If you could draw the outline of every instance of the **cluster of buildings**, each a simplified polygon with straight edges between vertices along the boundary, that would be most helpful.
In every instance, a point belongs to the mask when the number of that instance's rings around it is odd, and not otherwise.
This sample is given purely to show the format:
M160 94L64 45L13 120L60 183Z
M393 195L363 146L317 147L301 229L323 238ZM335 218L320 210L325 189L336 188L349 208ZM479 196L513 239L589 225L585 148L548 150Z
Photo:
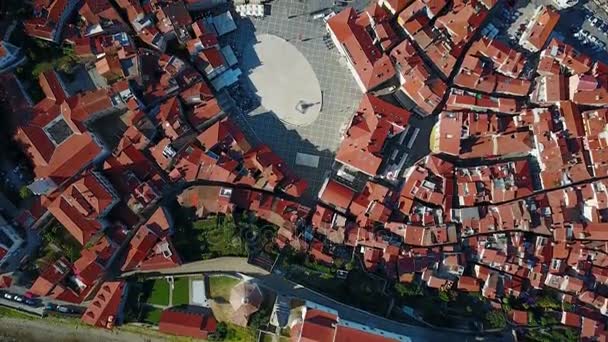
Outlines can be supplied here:
M119 10L105 0L57 1L36 1L36 17L25 23L27 34L56 42L63 34L81 58L90 60L107 85L70 95L58 74L50 70L39 77L45 98L32 107L32 119L19 128L16 136L35 166L36 181L29 188L41 198L41 203L84 247L80 259L72 263L62 258L46 268L30 290L35 294L77 303L94 298L82 320L95 326L113 326L127 290L124 282L100 282L108 266L118 263L122 271L171 267L182 263L172 241L172 219L158 201L171 186L184 187L177 199L182 206L194 208L198 216L247 210L278 227L276 245L309 254L315 262L332 266L347 250L357 255L365 269L404 283L418 282L436 290L451 289L477 293L498 304L503 297L531 295L544 288L553 288L562 302L576 304L562 314L562 323L581 330L582 339L608 335L602 323L608 312L608 224L607 141L608 66L577 51L553 33L560 13L548 6L538 7L516 47L486 35L487 18L499 2L490 0L378 0L359 13L349 7L327 20L327 30L364 94L334 158L341 169L365 178L360 186L339 175L326 178L315 204L305 207L298 200L308 186L267 145L253 145L234 122L224 114L213 93L238 78L235 54L217 38L235 29L230 12L194 19L191 13L222 1L117 1ZM429 137L430 154L411 165L398 164L399 177L383 177L391 144L402 144L413 115L437 120ZM291 329L294 340L366 339L368 333L341 320L333 313L313 308L302 312L301 321ZM189 318L188 313L166 312L161 319L161 332L188 318L202 338L215 330L215 320L205 316ZM97 129L99 118L119 117L126 129L112 139ZM168 41L175 40L184 45L191 64L164 52ZM516 324L527 325L526 312L513 311L509 319ZM66 20L76 10L83 20L77 27ZM132 39L135 35L151 49L138 47ZM119 246L127 246L125 256L117 257ZM373 95L379 90L392 93L392 97ZM127 13L128 23L117 13Z
M216 331L218 323L211 309L202 307L192 306L179 306L166 309L161 313L159 324L159 331L166 334L180 336L185 336L198 339L209 339ZM230 296L229 301L232 312L230 316L231 322L239 326L246 327L252 314L258 311L264 299L264 294L258 285L251 281L241 281L230 290Z
M2 216L0 216L0 266L4 266L11 258L19 253L25 241L18 233L14 226L10 223Z
M562 324L581 330L582 340L608 336L603 324L608 294L605 267L608 220L605 215L606 195L604 156L607 96L606 64L593 60L561 40L554 31L561 14L549 6L539 6L526 27L517 47L487 35L487 19L497 1L415 1L379 0L358 13L348 8L327 21L327 30L364 94L335 157L340 169L368 176L362 187L339 175L327 179L319 194L319 204L308 213L309 220L292 231L280 229L278 243L309 253L311 258L322 264L334 264L343 246L352 247L366 269L403 283L417 282L433 289L454 289L479 293L497 304L504 297L532 296L545 287L554 289L560 302L575 304L562 313ZM402 169L398 181L383 176L381 171L389 158L387 145L398 143L412 115L437 118L428 142L432 154ZM516 309L509 318L516 324L529 324ZM389 92L392 97L372 95Z
M120 313L128 290L125 281L108 281L116 269L123 272L174 267L182 262L172 240L174 229L171 214L158 202L167 191L194 183L221 183L235 186L235 190L219 187L199 199L212 202L210 211L229 212L229 208L259 209L261 215L273 216L278 209L269 207L271 202L284 207L281 213L286 220L292 220L290 214L296 203L280 197L298 198L308 186L266 145L257 146L248 141L240 129L222 110L214 93L230 82L222 76L229 73L236 60L230 48L219 46L218 37L236 28L229 12L192 19L196 12L223 1L117 1L118 8L106 0L88 0L77 2L56 0L35 2L35 18L25 23L26 33L37 38L57 41L61 37L74 47L75 54L98 74L103 82L94 82L94 88L75 91L68 86L60 73L50 70L40 74L39 83L45 98L29 108L29 119L18 126L15 139L34 165L35 181L28 187L39 199L39 210L33 210L29 223L50 213L82 247L79 258L72 263L64 257L44 266L30 289L32 294L72 303L91 302L82 320L93 325L110 328L121 320ZM175 39L189 48L191 63L164 52L166 42ZM1 258L22 243L2 227L0 238ZM80 20L73 22L71 14L78 12ZM146 48L135 42L136 38L151 46ZM127 14L129 21L125 23L123 13Z

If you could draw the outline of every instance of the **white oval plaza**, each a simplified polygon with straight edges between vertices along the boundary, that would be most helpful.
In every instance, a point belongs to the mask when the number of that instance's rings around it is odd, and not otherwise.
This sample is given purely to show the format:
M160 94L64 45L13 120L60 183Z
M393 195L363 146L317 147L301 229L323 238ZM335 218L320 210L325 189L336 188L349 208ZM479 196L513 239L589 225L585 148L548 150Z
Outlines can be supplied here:
M265 110L274 112L282 122L295 126L306 126L311 124L318 118L322 104L322 95L319 82L311 65L300 51L293 45L287 41L274 35L263 34L256 37L257 41L253 44L253 49L247 49L243 56L243 70L249 70L248 76L261 103Z

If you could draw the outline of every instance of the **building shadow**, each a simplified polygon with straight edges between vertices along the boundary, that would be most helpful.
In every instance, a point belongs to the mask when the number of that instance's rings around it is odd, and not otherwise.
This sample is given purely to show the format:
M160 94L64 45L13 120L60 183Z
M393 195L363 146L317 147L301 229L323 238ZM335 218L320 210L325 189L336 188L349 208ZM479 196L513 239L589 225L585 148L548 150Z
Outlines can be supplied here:
M283 122L278 117L273 111L266 111L253 116L241 117L239 121L246 135L253 141L267 145L288 164L291 170L299 177L306 180L308 184L308 188L303 197L304 203L310 205L315 203L317 196L325 178L336 171L334 160L335 154L328 149L320 147L304 137L293 127L289 127ZM297 153L310 155L318 157L318 163L317 167L312 167L296 164Z
M242 74L238 83L223 93L231 98L230 105L223 109L241 128L249 140L255 144L266 144L279 156L284 160L297 176L306 180L308 184L308 189L303 197L304 203L313 205L326 176L330 174L334 165L334 152L324 147L317 145L301 135L298 131L301 127L292 126L281 121L275 113L262 107L258 90L249 77L254 69L260 67L262 63L255 50L255 46L259 41L256 36L256 28L251 18L234 18L237 23L237 30L223 37L224 41L231 46L237 57ZM296 157L298 153L302 153L318 157L318 167L312 167L296 164Z

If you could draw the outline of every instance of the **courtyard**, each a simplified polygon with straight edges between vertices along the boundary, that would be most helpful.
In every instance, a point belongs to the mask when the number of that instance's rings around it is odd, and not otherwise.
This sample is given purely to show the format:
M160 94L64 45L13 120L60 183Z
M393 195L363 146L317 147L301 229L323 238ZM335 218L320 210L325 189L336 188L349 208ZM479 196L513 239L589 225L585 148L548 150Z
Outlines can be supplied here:
M281 73L288 73L288 83L275 83L274 90L278 92L299 93L301 88L311 84L312 88L316 87L314 79L318 81L322 98L314 98L316 90L312 89L312 95L308 96L308 90L300 94L306 110L304 114L294 110L294 99L284 106L286 110L278 114L278 106L265 98L260 99L260 106L254 106L244 111L237 110L232 116L253 142L267 144L290 165L297 175L308 181L309 185L306 198L315 197L327 173L331 170L335 152L361 98L361 93L346 64L331 43L323 19L314 19L306 13L306 2L294 0L279 0L272 2L270 15L262 19L236 18L238 29L226 37L226 43L230 44L239 59L239 65L243 68L242 89L247 89L247 82L260 84L256 77L255 63L242 59L254 50L257 42L264 42L271 35L280 38L286 48L278 51L272 51L278 59L292 67ZM315 166L296 163L297 153L305 154L318 161ZM256 89L265 94L266 89ZM295 47L297 53L287 47ZM295 105L301 99L295 97ZM253 69L246 69L253 64ZM279 89L284 86L290 89ZM262 59L266 58L262 52ZM303 61L298 55L303 56Z
M263 34L258 36L253 48L246 50L242 57L243 61L241 65L244 70L251 70L245 82L249 81L249 92L254 93L259 98L260 106L254 111L260 113L273 112L279 120L288 125L302 127L313 124L318 118L322 105L322 98L320 86L312 67L294 45L275 35ZM256 115L252 111L251 116Z

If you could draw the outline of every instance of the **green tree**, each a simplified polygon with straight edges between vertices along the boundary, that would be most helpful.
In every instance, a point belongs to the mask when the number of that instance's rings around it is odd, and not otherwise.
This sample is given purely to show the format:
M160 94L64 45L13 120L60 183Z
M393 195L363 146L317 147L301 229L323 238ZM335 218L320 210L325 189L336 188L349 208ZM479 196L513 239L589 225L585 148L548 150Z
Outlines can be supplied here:
M411 283L407 284L400 283L396 283L394 286L395 291L401 296L403 297L410 296L421 296L422 294L422 290L420 286Z
M557 300L553 291L546 289L544 289L542 294L539 298L536 303L537 306L544 309L554 309L556 310L561 308L561 302Z
M261 308L261 309L252 315L249 324L250 330L251 328L254 332L256 331L261 327L267 325L270 319L270 314L266 308Z
M511 310L511 301L509 297L504 297L502 300L502 309L507 312Z
M438 296L441 301L446 302L446 303L451 301L452 300L452 296L451 296L450 292L444 290L440 290L442 291L439 291L439 295Z
M219 322L216 327L216 330L214 334L210 336L210 341L222 341L227 338L228 328L225 322Z
M70 244L67 244L63 246L63 252L66 257L70 262L74 262L79 258L80 254L80 250L75 246Z
M22 186L19 191L19 195L21 199L26 199L32 196L32 192L30 190L27 186Z
M501 311L496 310L492 310L486 314L485 320L489 327L489 328L496 329L502 328L506 327L506 318L503 312Z

